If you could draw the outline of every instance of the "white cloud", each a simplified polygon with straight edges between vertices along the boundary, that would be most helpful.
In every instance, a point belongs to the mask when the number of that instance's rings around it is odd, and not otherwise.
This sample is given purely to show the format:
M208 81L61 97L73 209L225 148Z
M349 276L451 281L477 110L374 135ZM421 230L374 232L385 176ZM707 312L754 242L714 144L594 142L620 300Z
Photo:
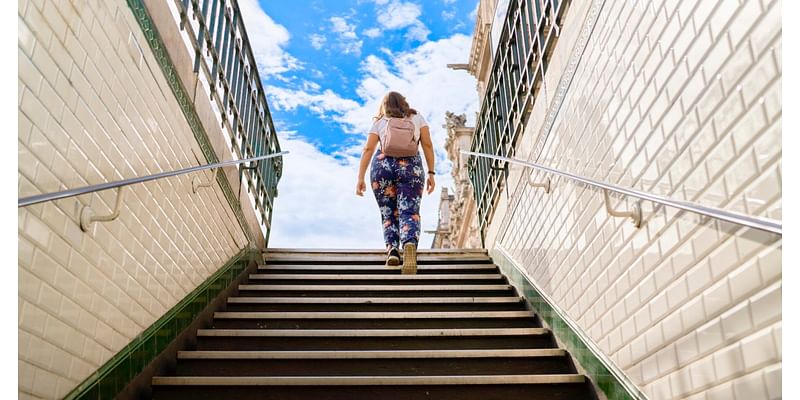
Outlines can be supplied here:
M290 151L284 158L283 174L279 186L279 194L275 201L272 225L273 229L270 235L270 247L331 248L383 248L383 244L380 217L376 203L370 191L361 198L355 195L358 166L358 160L354 158L337 159L318 150L316 146L290 132L281 132L279 136L281 148Z
M376 14L376 19L383 28L391 30L398 29L409 28L407 35L409 39L416 40L424 42L431 31L419 19L422 13L421 7L415 3L392 0L387 6L378 8Z
M473 122L478 105L474 79L465 72L449 70L445 64L463 62L468 56L471 44L471 37L459 34L449 38L428 42L408 52L384 53L385 57L371 55L365 58L361 66L363 77L357 87L358 101L343 98L330 90L314 93L305 91L267 87L270 105L278 110L293 110L299 107L306 107L343 125L344 132L349 133L341 142L350 143L356 138L358 144L346 146L335 155L324 154L314 146L297 135L287 135L281 138L281 147L292 152L285 157L284 175L279 186L280 195L276 201L270 246L321 247L370 247L379 248L383 247L377 205L369 192L362 199L354 195L361 139L371 123L380 101L387 91L394 90L404 94L411 105L428 120L436 153L437 189L433 194L424 196L421 210L423 231L435 229L438 218L439 192L443 186L453 187L444 146L447 131L443 128L445 111L467 114L468 124ZM432 235L423 233L420 242L421 248L430 247Z
M321 71L317 69L311 69L311 71L310 71L313 77L317 79L321 79L325 77L325 74Z
M419 5L408 2L392 1L386 8L378 10L378 22L387 29L398 29L413 25L421 14L421 9Z
M314 91L318 91L321 87L318 83L310 81L304 80L302 83L303 90L310 91L308 90Z
M347 23L345 19L341 17L334 16L329 19L332 25L332 31L340 34L341 37L351 39L356 39L355 26Z
M445 11L447 10L443 11L442 11L441 15L444 20L450 20L454 18L455 18L456 14L455 10Z
M375 38L379 37L382 33L381 29L380 29L376 27L375 28L371 28L363 31L362 33L366 36L371 38Z
M304 84L304 88L299 90L270 86L266 86L265 91L268 98L270 107L283 111L292 111L301 106L308 108L321 116L326 116L331 114L340 115L358 107L358 103L352 100L343 98L336 94L332 90L327 89L320 93L309 93L309 90L314 91L318 90L319 86L313 83Z
M323 47L327 40L326 37L320 34L311 34L309 37L311 44L312 47L318 50L319 50Z
M427 38L431 31L423 24L420 22L413 25L409 28L407 35L409 39L416 40L422 42L426 42Z
M471 21L475 21L479 10L480 2L476 2L476 4L474 8L469 14L468 16Z
M260 74L262 78L301 68L301 63L284 49L289 43L290 35L287 29L273 20L265 13L256 0L240 0L238 4L242 14L254 56L256 60Z
M358 37L355 31L355 25L348 23L346 19L342 17L334 16L329 19L332 26L331 30L335 33L337 33L338 41L338 47L342 50L344 54L351 54L360 55L362 44L363 46L363 41L358 39Z

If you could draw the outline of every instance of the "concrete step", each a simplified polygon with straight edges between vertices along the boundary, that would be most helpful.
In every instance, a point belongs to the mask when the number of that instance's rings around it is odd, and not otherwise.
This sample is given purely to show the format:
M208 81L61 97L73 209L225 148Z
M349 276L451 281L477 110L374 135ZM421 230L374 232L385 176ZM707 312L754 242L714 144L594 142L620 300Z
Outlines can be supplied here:
M538 323L532 311L490 311L488 312L215 312L213 324L215 328L226 329L287 329L291 328L302 329L383 329L445 328L536 327Z
M276 359L284 360L293 359L378 359L424 359L447 358L487 358L554 357L564 356L566 352L561 349L530 349L514 350L510 349L452 350L385 350L313 351L178 351L178 359L253 359L257 360Z
M436 281L447 280L501 280L505 278L500 274L441 274L419 275L386 275L364 274L273 274L249 274L250 279L290 280L322 280L343 281L360 280L383 281L396 281L403 282L407 281L424 280Z
M389 287L379 287L377 288L373 285L349 285L344 287L337 285L309 285L299 282L298 284L286 285L250 284L243 284L239 286L239 290L248 290L252 291L261 290L265 291L300 290L308 292L315 291L389 291L393 292L414 291L452 291L456 292L465 291L498 291L511 290L513 287L507 284L457 284L417 286L413 285L393 285Z
M508 297L326 297L229 297L225 311L367 311L371 312L414 311L504 311L526 310L526 304L521 297L515 296Z
M289 329L278 330L270 329L234 329L230 330L218 329L198 329L198 336L251 337L313 337L317 338L324 337L365 337L369 338L386 337L398 338L403 337L441 337L498 336L543 335L550 333L548 329L539 327L540 328L488 328L436 329L361 329L357 330L351 329L331 329L325 330L315 329L311 330Z
M587 383L584 375L572 374L535 375L461 375L439 376L379 376L335 377L325 376L289 377L153 377L154 398L190 398L197 400L225 398L230 399L248 399L252 398L267 399L381 399L386 400L420 398L442 399L483 400L521 398L544 398L554 400L587 399Z
M338 256L345 255L385 255L387 250L381 249L307 249L285 248L268 248L263 250L264 255L283 255L287 254L292 255L317 255L321 256L330 255L334 255ZM423 248L416 250L418 254L453 255L457 256L465 254L472 255L488 255L487 249L429 249Z
M519 296L510 296L506 297L423 297L415 298L411 297L395 298L367 297L331 298L276 297L230 297L227 303L259 303L266 304L270 303L279 304L315 304L319 303L328 304L445 304L464 303L468 304L491 303L517 303L525 299Z
M188 385L211 386L238 386L242 385L253 386L361 386L384 385L472 385L537 384L580 383L585 382L585 376L576 374L549 374L545 375L502 375L450 376L374 376L352 377L265 377L261 376L255 377L153 377L153 383L159 385Z
M197 331L197 350L376 350L409 349L464 349L551 348L555 347L551 332L547 329L539 327L529 328L407 329L202 329Z
M214 312L214 319L332 319L336 320L347 319L447 319L476 318L533 318L536 314L531 311L504 311L500 312Z
M385 264L386 258L386 253L376 254L309 254L299 253L295 254L289 253L267 254L263 257L265 264L336 264L381 265ZM486 264L492 262L491 258L483 254L440 254L418 253L417 258L418 263L424 265L473 264Z
M178 367L176 372L177 376L340 376L399 375L442 375L567 374L576 373L565 351L558 349L497 349L469 350L459 349L455 350L357 350L315 351L183 351L178 354Z
M399 274L398 268L390 268L383 265L374 265L324 264L265 264L258 267L258 272L268 273L273 271L283 273L313 273L364 274L364 273L377 274ZM417 272L418 275L455 273L461 274L472 273L486 273L497 272L498 268L493 264L487 263L485 264L456 264L434 265L419 265Z
M291 297L450 297L484 297L502 297L517 295L511 284L473 284L421 285L345 285L321 285L289 284L275 285L241 284L239 288L239 295L246 296Z
M397 274L274 274L249 274L248 284L263 284L282 285L289 284L322 285L330 284L335 285L360 286L367 285L386 286L398 284L411 285L471 284L502 284L507 282L501 274L456 274L448 275L444 274L416 275L403 275Z

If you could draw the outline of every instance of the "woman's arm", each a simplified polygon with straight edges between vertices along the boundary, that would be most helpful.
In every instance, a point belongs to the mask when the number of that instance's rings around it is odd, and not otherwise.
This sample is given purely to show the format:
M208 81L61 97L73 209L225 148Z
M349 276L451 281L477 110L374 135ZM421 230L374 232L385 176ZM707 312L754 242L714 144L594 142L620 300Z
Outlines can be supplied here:
M434 153L429 127L425 126L420 129L420 140L428 169L428 171L434 171ZM433 174L427 174L427 181L426 185L428 194L432 193L435 187L435 180Z
M376 149L378 141L378 135L373 134L369 134L363 150L360 162L356 191L356 195L362 196L366 189L365 181L364 181L367 168Z

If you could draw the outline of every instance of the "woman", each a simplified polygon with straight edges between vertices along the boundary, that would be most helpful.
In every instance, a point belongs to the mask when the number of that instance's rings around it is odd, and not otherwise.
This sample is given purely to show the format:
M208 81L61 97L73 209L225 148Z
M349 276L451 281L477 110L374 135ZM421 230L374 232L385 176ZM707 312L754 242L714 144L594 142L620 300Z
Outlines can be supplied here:
M423 117L410 107L403 96L396 92L389 92L382 101L377 115L368 135L362 154L358 176L356 195L362 196L367 187L364 180L367 166L372 158L370 179L372 188L380 210L383 224L383 233L387 251L386 266L396 266L400 264L399 247L403 247L402 274L415 274L417 269L416 252L419 238L420 222L419 212L425 174L417 147L421 142L427 166L427 193L432 193L435 187L434 173L434 153L428 126ZM413 155L401 156L386 155L384 151L394 154L410 154L405 152L398 153L395 146L405 133L411 138L413 130L413 141L406 148ZM380 142L381 147L373 159L374 151Z

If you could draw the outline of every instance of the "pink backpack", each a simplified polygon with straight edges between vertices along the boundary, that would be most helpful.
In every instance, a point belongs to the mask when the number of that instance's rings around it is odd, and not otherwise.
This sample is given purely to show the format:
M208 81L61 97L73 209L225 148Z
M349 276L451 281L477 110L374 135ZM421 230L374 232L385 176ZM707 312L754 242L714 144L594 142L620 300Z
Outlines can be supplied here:
M383 153L392 157L408 157L417 155L418 142L415 138L415 124L408 118L388 118L384 134L381 140L381 148Z

